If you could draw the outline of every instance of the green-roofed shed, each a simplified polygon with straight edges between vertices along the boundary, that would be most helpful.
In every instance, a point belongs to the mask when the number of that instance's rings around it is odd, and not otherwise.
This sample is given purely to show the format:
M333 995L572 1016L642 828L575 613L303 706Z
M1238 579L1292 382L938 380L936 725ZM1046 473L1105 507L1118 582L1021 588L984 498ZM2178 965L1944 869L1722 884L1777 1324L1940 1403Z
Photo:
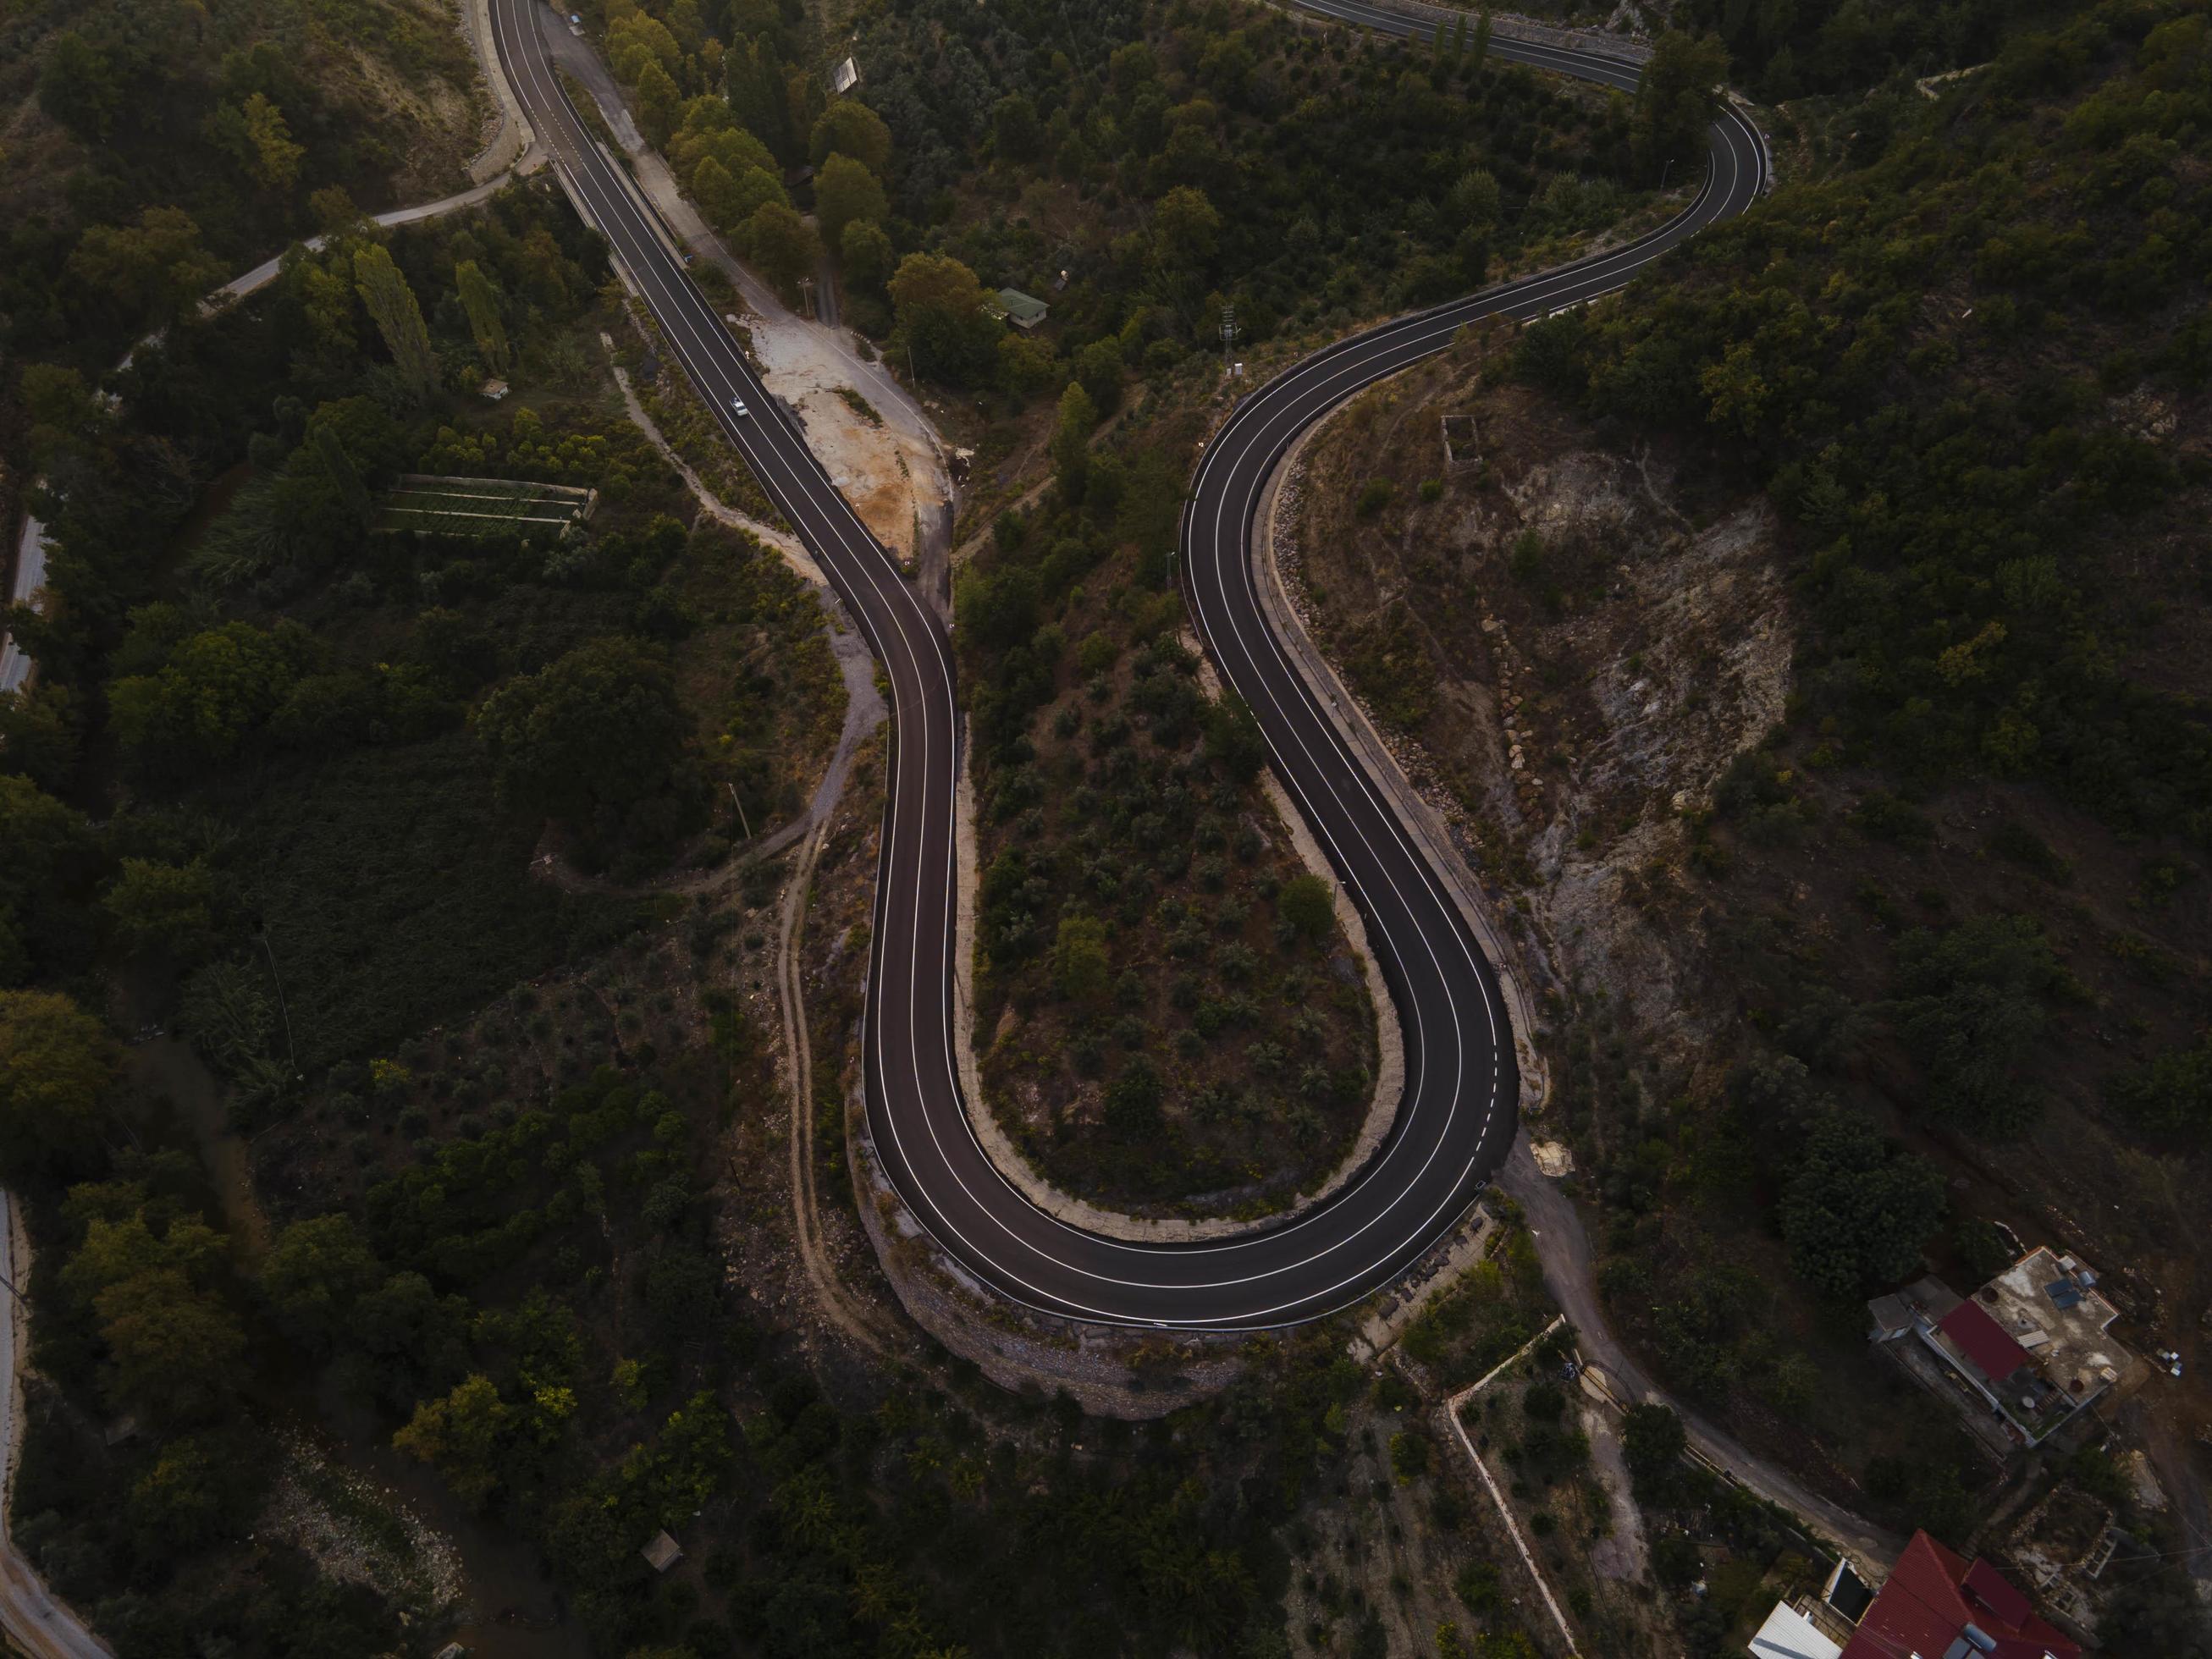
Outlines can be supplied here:
M1015 326L1026 331L1034 329L1048 317L1049 308L1044 301L1007 287L998 291L995 296L996 308Z

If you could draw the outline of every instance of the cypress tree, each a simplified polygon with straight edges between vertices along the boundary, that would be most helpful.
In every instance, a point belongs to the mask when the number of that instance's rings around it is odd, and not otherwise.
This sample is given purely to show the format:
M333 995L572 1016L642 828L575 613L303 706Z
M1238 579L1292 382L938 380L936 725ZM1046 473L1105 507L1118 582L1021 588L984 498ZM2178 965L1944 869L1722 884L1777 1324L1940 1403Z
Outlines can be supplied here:
M726 97L738 121L769 149L780 162L789 165L793 151L789 90L784 70L772 46L751 40L739 48L732 48L726 57Z
M322 468L349 507L365 522L371 505L369 493L333 425L326 423L315 428L311 442Z
M438 366L420 307L406 280L381 245L371 244L355 253L354 269L360 294L405 382L420 398L427 399L435 392L439 381Z
M455 273L459 296L469 318L474 339L489 370L495 375L505 376L509 367L510 351L501 315L498 290L473 259L458 263Z

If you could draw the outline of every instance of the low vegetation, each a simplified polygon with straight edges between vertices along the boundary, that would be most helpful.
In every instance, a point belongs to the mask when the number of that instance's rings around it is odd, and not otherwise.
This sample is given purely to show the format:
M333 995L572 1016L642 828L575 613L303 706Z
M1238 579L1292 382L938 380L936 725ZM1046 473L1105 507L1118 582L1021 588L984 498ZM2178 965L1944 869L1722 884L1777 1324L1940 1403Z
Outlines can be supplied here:
M1479 338L1356 406L1316 454L1304 575L1325 638L1383 722L1428 746L1510 920L1562 968L1547 990L1557 1132L1574 1146L1611 1315L1680 1390L1889 1521L1964 1539L1992 1472L1932 1404L1862 1357L1858 1304L1934 1267L1964 1289L2003 1264L1990 1218L2110 1263L2140 1342L2200 1297L2206 1263L2182 1193L2199 1165L2207 735L2186 666L2203 617L2194 534L2203 488L2193 112L2209 94L2203 17L2176 6L2065 8L2007 34L1988 65L1923 92L1896 82L1838 112L1808 101L1772 118L1784 152L1832 158L1601 305ZM1932 68L1899 17L1885 51Z

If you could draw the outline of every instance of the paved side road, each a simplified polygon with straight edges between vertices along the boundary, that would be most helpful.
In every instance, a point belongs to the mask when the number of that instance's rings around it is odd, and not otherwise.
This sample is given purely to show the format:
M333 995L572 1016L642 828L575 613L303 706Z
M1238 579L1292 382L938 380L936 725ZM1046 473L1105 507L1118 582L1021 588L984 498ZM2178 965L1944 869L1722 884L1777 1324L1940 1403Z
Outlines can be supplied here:
M0 1630L12 1648L34 1659L115 1659L112 1650L98 1639L73 1610L52 1596L27 1559L15 1547L10 1529L13 1483L24 1425L21 1368L27 1342L27 1322L21 1301L1 1290L8 1303L7 1316L0 1319L0 1371L5 1371L6 1389L0 1395ZM23 1286L29 1266L28 1252L12 1194L0 1188L0 1275L18 1288Z
M511 181L541 165L535 150L525 155L512 170L469 190L438 200L374 215L373 222L385 228L407 225L473 208L489 200ZM35 518L27 518L9 596L11 604L33 604L43 585L46 565L43 527ZM203 303L207 313L216 313L266 286L281 271L283 253L265 260L214 290ZM28 684L36 665L8 634L0 634L0 691L20 690ZM137 351L161 338L164 331L159 331L135 344L117 368L126 368ZM305 240L304 246L319 251L327 239L319 234Z

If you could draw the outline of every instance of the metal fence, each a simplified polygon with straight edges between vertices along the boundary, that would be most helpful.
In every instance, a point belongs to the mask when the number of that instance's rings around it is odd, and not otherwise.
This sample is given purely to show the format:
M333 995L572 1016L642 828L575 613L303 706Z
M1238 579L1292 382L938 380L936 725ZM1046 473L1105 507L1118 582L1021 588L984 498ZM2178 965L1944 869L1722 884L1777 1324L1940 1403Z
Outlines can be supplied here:
M1492 14L1493 35L1563 50L1589 52L1639 64L1648 61L1654 50L1649 41L1634 36L1561 27L1512 14ZM1455 27L1461 18L1468 19L1472 28L1476 14L1462 8L1429 3L1425 0L1369 0L1378 8L1430 24Z

